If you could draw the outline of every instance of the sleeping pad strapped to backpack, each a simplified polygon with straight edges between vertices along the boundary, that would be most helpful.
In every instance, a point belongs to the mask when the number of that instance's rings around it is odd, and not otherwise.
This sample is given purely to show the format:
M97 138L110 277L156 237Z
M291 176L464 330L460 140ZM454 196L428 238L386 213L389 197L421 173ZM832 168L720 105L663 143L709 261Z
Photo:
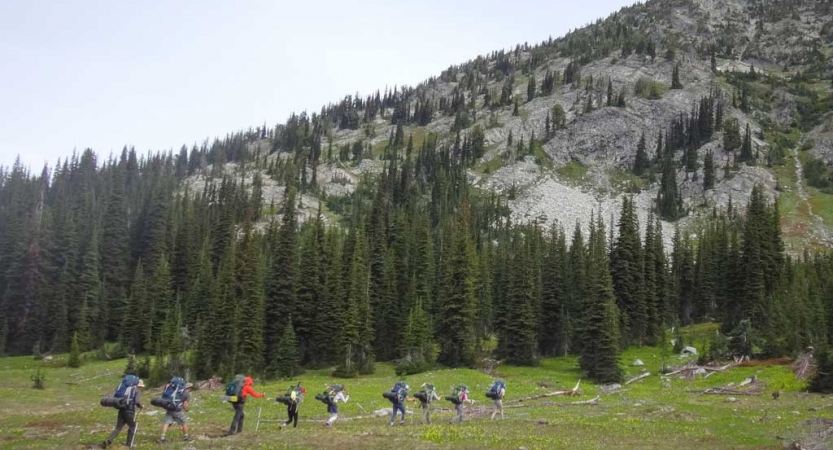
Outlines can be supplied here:
M409 386L405 382L401 381L395 384L391 390L382 394L382 396L390 401L393 405L403 402L407 397Z
M164 389L161 397L156 397L151 400L151 405L163 408L169 411L182 411L182 396L186 389L186 383L184 379L180 377L173 377Z
M493 400L497 400L501 399L501 391L505 391L505 383L501 380L496 380L492 385L490 389L486 394L486 397Z
M117 408L118 409L126 409L132 405L135 390L140 378L134 375L125 375L120 383L111 396L102 397L100 401L101 406Z

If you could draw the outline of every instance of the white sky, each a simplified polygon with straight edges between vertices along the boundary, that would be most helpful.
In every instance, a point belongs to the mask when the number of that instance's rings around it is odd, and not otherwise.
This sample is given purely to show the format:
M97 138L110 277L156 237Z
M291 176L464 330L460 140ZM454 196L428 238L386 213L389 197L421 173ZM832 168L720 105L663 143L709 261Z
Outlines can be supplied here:
M285 120L291 111L318 111L322 105L358 92L363 95L395 85L414 85L450 66L486 53L525 42L536 43L610 14L635 0L515 1L364 0L358 3L333 0L303 1L183 1L155 0L136 2L109 0L0 0L0 165L10 165L17 154L34 169L89 146L101 155L119 152L124 145L134 145L138 151L173 149L266 122L270 127Z

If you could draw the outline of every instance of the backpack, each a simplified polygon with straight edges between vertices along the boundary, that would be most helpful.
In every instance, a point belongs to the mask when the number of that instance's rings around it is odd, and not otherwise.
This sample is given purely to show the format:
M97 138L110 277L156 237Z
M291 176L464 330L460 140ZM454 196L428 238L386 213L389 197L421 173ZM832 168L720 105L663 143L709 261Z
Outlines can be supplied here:
M501 391L505 391L505 383L501 380L496 380L492 385L489 391L486 395L489 399L497 400L501 399Z
M426 404L431 402L433 395L435 389L433 385L429 383L422 384L423 389L416 393L414 397L418 399L421 403Z
M339 392L343 391L344 387L341 385L335 384L332 385L326 390L321 394L315 396L316 399L329 406L335 403L334 399L337 396Z
M126 409L132 406L136 387L139 381L138 377L134 375L125 375L120 383L115 390L112 396L101 398L101 406L113 407L119 409Z
M225 394L228 398L228 401L234 403L238 401L241 395L244 386L245 380L245 376L237 374L231 382L227 385Z
M400 403L404 401L407 397L409 387L404 381L400 381L393 386L388 393L383 394L383 397L387 398L394 404Z
M460 405L464 400L465 395L468 390L467 385L458 385L454 390L452 395L444 397L445 399L451 402L456 405Z
M171 402L178 412L182 406L182 400L181 398L182 394L185 390L186 383L184 379L180 377L173 377L166 386L162 394L163 399Z
M276 402L282 403L288 406L292 404L299 404L303 402L303 395L304 391L299 382L296 386L290 386L286 391L284 395L276 398Z

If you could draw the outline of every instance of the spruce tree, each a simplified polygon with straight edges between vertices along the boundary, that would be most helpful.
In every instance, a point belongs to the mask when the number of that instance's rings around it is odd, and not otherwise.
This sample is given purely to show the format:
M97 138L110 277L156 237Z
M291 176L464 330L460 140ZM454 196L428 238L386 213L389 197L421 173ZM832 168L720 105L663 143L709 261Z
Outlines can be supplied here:
M585 315L582 333L583 345L580 353L579 364L583 372L590 378L600 383L620 382L623 374L619 363L620 351L618 315L609 267L605 242L604 223L599 216L592 230L590 240L588 295L585 308Z
M284 328L284 332L278 347L276 355L275 364L277 368L275 375L282 378L291 378L303 373L303 369L300 363L300 358L298 350L298 345L291 317L290 317L287 324Z
M244 227L244 236L240 248L240 253L237 259L236 282L237 300L241 309L236 327L239 338L236 363L236 371L247 373L257 372L263 367L264 349L264 320L265 316L264 305L263 280L262 274L264 269L261 263L260 252L255 238L248 223Z
M438 360L447 366L453 367L470 366L474 361L475 338L474 325L475 306L474 251L469 233L469 212L467 200L460 207L457 218L448 236L448 245L444 250L443 260L444 264L443 270L441 315L438 326L438 339L440 350Z
M518 365L534 365L536 361L536 332L535 315L533 308L533 301L534 291L528 242L520 242L510 265L510 270L507 294L506 327L502 332L499 347L504 353L503 357L510 363Z
M271 270L266 289L264 337L266 370L273 377L278 369L276 359L278 346L283 335L283 329L289 316L296 307L297 271L297 219L295 199L296 191L294 186L290 185L286 188L283 209L283 215L280 228L274 239Z
M567 261L566 240L563 231L553 226L550 235L549 243L542 267L542 280L540 316L539 348L542 354L550 356L555 355L564 356L569 348L572 331L567 307L568 306L565 265Z
M641 136L637 146L637 150L633 167L633 173L638 176L643 175L650 167L650 163L647 155L646 148L646 142L645 133L643 132Z
M715 172L714 157L713 152L709 151L704 158L704 176L703 180L704 190L709 190L714 189L715 183Z
M680 216L680 212L678 202L678 188L676 176L676 167L673 160L670 156L666 155L663 159L661 184L660 189L657 195L657 209L662 218L669 221L676 221Z
M618 236L610 255L610 267L617 304L621 312L620 316L622 336L626 341L641 345L648 341L648 310L644 296L644 286L641 245L638 223L635 212L632 199L624 197L622 203L622 208L618 226Z
M680 80L679 68L679 64L675 64L672 74L672 80L671 89L683 89L683 86Z
M76 332L73 336L70 347L70 351L67 362L67 366L71 368L78 368L81 366L80 349L79 338Z
M754 160L754 156L752 153L752 148L750 127L747 123L739 158L741 162L745 162L750 163Z
M531 101L535 98L536 94L536 79L534 75L530 75L528 82L527 89L527 102Z

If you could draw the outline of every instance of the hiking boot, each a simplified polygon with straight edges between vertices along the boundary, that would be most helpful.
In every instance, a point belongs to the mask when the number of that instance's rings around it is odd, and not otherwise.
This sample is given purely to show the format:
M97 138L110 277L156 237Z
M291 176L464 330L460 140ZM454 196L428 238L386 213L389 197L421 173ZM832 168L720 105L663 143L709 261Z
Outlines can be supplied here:
M192 441L189 435L185 435L183 438L183 441L186 442L190 442Z
M164 436L160 438L159 443L162 444L166 444L167 442L166 437Z
M101 446L104 449L108 448L112 443L110 440L104 440Z
M403 421L400 422L400 425L403 426L407 423L403 420Z
M281 428L282 430L286 428L287 424L286 423L282 423L284 424L281 424Z

